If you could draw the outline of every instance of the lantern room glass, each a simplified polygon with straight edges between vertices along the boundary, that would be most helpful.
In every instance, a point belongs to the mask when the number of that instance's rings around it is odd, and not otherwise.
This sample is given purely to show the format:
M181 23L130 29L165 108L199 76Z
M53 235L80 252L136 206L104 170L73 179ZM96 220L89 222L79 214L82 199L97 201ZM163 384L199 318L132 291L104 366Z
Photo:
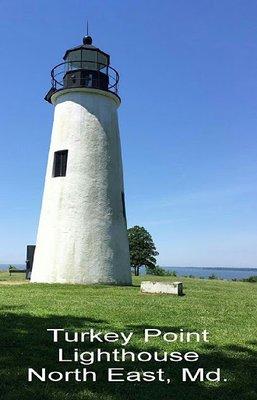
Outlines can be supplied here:
M108 61L108 56L96 50L86 49L80 49L71 51L67 55L66 60L68 63L68 70L76 70L80 69L97 71L101 70L103 72L107 68L109 60Z

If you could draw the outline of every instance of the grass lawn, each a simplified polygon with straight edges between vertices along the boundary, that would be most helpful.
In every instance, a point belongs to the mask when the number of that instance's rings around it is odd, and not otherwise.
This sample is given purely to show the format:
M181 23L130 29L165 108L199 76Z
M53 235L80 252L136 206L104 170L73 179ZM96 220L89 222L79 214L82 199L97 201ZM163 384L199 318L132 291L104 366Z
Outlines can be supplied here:
M66 399L79 400L174 400L257 400L256 372L257 358L257 284L212 280L182 278L184 285L185 296L181 297L162 295L142 295L139 290L141 278L134 278L134 287L26 284L23 274L14 275L10 278L7 273L0 273L0 306L1 320L0 331L2 348L1 355L1 383L0 398L6 400L62 400ZM134 331L134 335L125 350L137 353L141 351L195 351L199 353L199 361L195 363L172 362L162 363L147 363L127 361L123 363L97 363L86 368L96 371L98 378L97 382L45 382L35 381L30 384L27 380L27 368L31 367L38 370L44 367L49 371L62 371L85 367L77 363L57 363L57 347L63 347L71 356L74 346L84 351L99 348L109 351L120 347L118 343L64 343L54 344L46 328L64 328L70 331L86 331L90 328L104 332ZM161 368L174 380L169 384L159 382L123 383L107 383L106 378L107 367L123 367L128 371L154 371ZM159 337L145 344L142 336L145 328L158 328L164 332L179 332L180 328L190 332L208 330L210 334L210 343L166 343ZM181 383L181 369L185 366L193 371L202 366L207 372L221 367L222 377L228 380L219 382L191 382ZM157 277L159 281L173 278Z

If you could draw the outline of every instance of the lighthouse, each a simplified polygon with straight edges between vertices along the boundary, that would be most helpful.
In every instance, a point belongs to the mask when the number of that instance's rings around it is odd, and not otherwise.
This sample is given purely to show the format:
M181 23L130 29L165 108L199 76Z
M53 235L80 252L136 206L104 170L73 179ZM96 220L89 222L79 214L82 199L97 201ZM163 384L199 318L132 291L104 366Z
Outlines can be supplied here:
M44 99L54 106L54 117L37 238L31 281L49 283L110 284L130 285L131 281L124 192L121 150L117 111L120 104L118 90L119 74L110 64L110 56L92 44L92 38L86 35L81 45L67 50L63 58L63 62L54 67L51 72L52 86Z

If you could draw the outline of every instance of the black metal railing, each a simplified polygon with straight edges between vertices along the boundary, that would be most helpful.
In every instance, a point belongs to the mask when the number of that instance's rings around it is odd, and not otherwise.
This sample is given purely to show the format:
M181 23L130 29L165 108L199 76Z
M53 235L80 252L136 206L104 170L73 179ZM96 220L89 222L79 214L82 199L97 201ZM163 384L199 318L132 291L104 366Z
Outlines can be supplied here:
M98 62L85 60L81 61L73 60L75 61L70 60L59 64L54 67L51 72L52 88L56 90L63 89L67 87L88 87L109 91L118 95L118 91L119 75L115 69L108 65L103 64ZM67 78L69 78L70 86L67 86ZM105 81L105 85L103 85L103 80ZM82 74L79 74L80 71Z

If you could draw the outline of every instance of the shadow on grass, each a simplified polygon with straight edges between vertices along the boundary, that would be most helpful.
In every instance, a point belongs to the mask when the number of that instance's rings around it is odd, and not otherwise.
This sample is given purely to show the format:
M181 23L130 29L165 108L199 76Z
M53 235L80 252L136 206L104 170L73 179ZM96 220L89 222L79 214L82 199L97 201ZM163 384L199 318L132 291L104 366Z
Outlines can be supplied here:
M43 317L6 312L1 318L0 338L2 346L0 359L1 363L1 399L8 400L27 399L46 400L61 400L65 399L80 400L94 400L98 399L129 400L189 400L253 400L257 398L256 371L257 352L246 347L233 345L216 348L212 346L202 346L199 351L200 359L198 363L152 362L145 363L136 361L132 362L130 358L123 362L118 363L102 361L93 365L85 366L78 363L58 363L58 347L64 348L67 357L73 354L73 348L77 348L81 351L93 351L98 348L110 352L120 346L114 343L69 343L63 342L53 343L48 328L65 328L71 332L78 331L87 331L91 328L101 331L113 331L112 327L107 321L90 318L81 318L70 316L61 316L55 315ZM97 382L88 381L84 382L49 382L41 382L36 379L32 382L27 382L27 370L29 366L39 372L45 367L48 372L55 371L70 371L76 368L92 370L97 373ZM107 368L123 368L127 371L155 371L161 368L172 378L172 384L167 384L156 381L148 383L144 382L127 382L113 383L107 382ZM190 368L192 373L200 367L204 368L207 372L221 367L222 373L222 382L209 384L205 382L181 382L181 371L183 367ZM124 331L133 331L137 336L146 328L153 328L150 326L139 325L124 327ZM143 350L131 342L124 348L137 354ZM179 332L182 327L157 327L163 331ZM148 348L147 351L162 351L160 344ZM183 348L183 353L192 350ZM195 331L186 327L186 331ZM228 382L224 382L223 378L227 378Z

